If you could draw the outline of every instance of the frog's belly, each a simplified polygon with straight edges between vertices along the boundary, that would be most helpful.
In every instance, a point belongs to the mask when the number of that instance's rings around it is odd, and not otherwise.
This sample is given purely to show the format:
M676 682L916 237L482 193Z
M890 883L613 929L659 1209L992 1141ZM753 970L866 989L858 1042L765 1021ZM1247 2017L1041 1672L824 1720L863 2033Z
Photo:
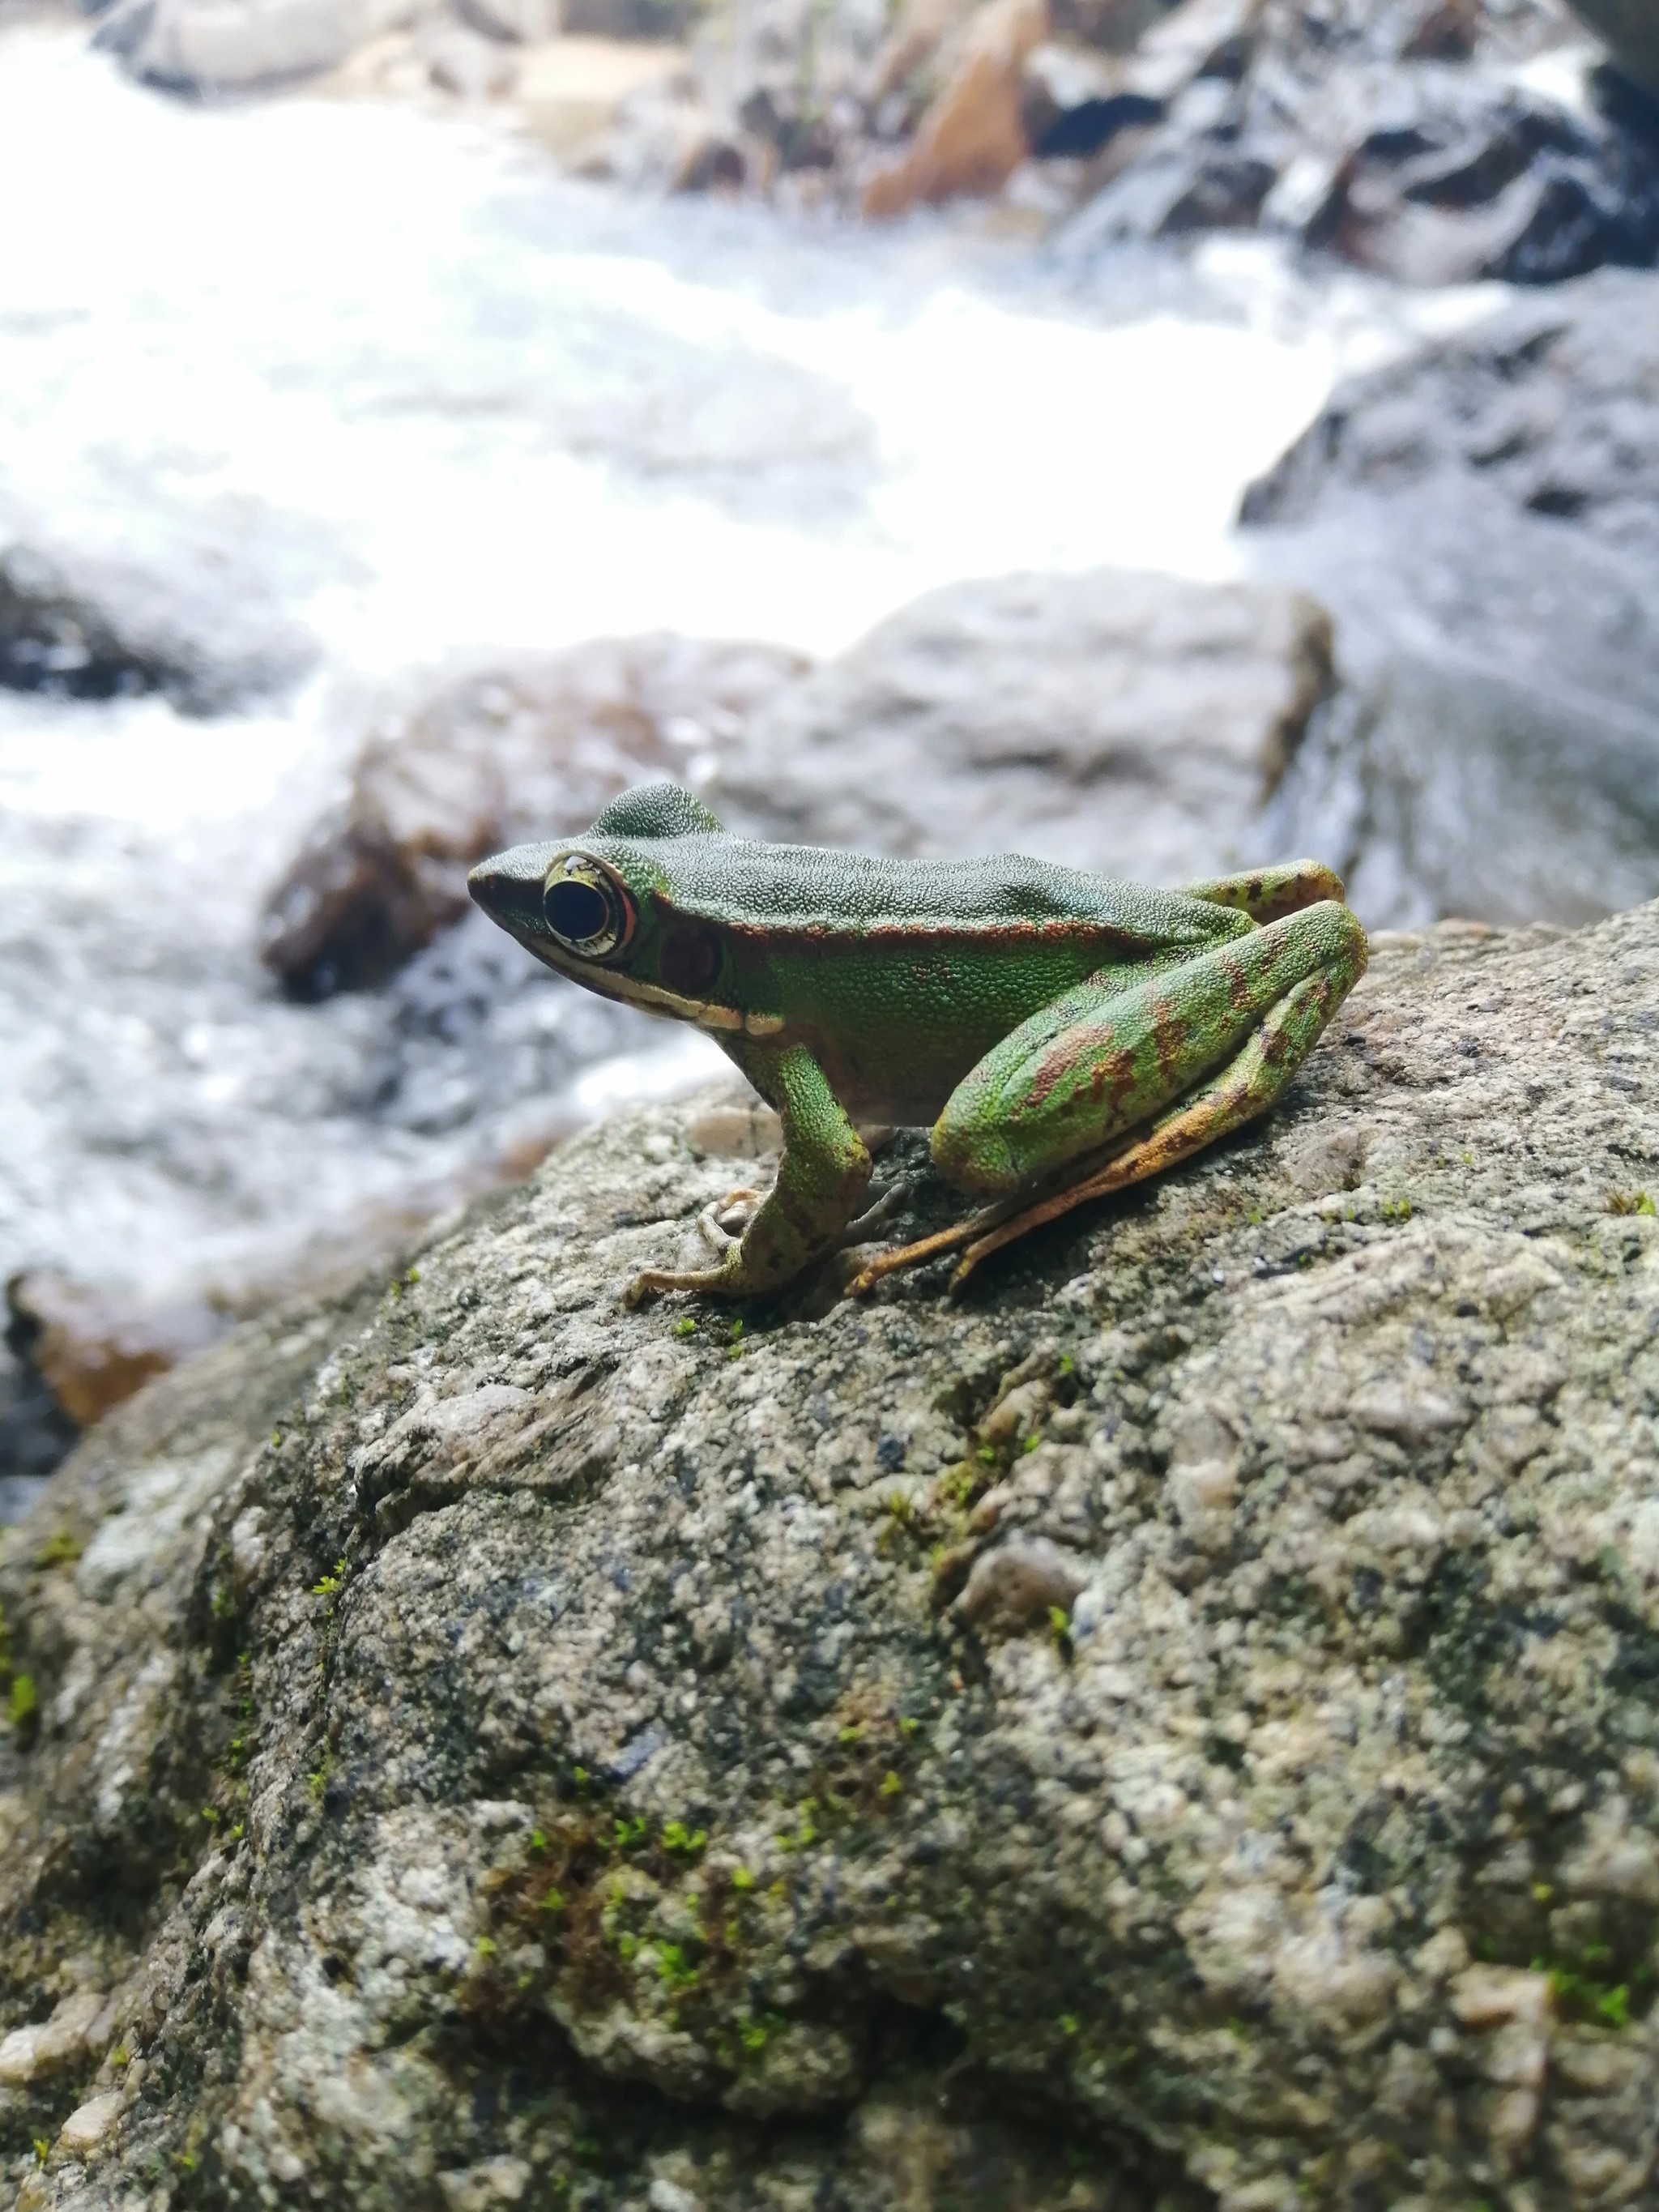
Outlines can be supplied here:
M900 1127L930 1127L942 1112L955 1085L899 1089L890 1085L870 1084L848 1086L837 1092L850 1117L856 1122Z
M823 1040L816 1053L835 1093L853 1119L897 1127L929 1127L939 1116L956 1086L997 1040L994 1036L981 1048L977 1039L928 1054L925 1065L917 1066L892 1039L848 1045L836 1040Z
M988 1053L1068 988L1100 968L1100 946L1086 937L1063 936L1028 947L1017 961L998 947L975 944L933 944L890 956L877 975L867 961L821 953L793 977L788 996L798 1010L786 1030L811 1048L837 1097L852 1116L901 1126L929 1126L938 1118L956 1087Z

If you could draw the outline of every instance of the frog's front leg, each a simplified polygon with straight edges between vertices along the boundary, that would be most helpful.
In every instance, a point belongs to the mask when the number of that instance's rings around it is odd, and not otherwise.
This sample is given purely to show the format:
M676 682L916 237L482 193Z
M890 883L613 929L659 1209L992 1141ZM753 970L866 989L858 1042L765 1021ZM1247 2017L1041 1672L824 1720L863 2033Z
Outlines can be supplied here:
M631 1305L659 1291L691 1291L732 1297L749 1297L782 1287L830 1248L856 1212L872 1174L872 1158L811 1052L798 1045L763 1057L752 1049L744 1061L745 1072L780 1114L784 1146L776 1182L718 1263L710 1268L685 1271L647 1269L635 1278L625 1296Z
M920 1245L880 1257L851 1286L856 1294L893 1269L965 1244L970 1248L957 1279L992 1251L1079 1204L1167 1169L1269 1109L1367 964L1366 938L1346 908L1327 900L1220 945L1176 968L1129 983L1102 975L1065 994L994 1048L955 1091L933 1133L935 1162L961 1188L1011 1200ZM1053 1187L1058 1174L1076 1161L1080 1171L1060 1188Z

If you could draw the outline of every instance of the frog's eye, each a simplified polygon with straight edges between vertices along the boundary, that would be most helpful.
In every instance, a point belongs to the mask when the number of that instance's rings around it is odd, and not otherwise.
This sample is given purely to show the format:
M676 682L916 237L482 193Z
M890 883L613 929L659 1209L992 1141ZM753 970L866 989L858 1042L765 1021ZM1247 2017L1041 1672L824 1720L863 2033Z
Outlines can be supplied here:
M599 960L623 950L632 934L635 915L634 903L624 886L603 866L583 854L573 853L556 858L548 871L544 887L544 911L549 931L557 942L580 957Z

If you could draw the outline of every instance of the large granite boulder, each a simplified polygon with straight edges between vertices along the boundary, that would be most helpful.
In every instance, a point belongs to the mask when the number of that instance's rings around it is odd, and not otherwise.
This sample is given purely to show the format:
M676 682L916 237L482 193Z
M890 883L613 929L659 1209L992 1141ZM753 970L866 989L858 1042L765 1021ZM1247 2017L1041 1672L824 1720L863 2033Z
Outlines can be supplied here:
M1249 586L1202 585L1145 573L1103 569L1072 574L1024 574L946 586L900 611L848 653L779 693L754 716L714 781L714 801L768 822L772 835L909 854L955 854L1014 849L1155 882L1191 879L1259 856L1260 815L1331 682L1332 629L1322 607L1304 593Z
M431 2212L530 2207L1043 2212L1646 2204L1655 2178L1659 1903L1659 1504L1653 1494L1659 1259L1659 908L1567 937L1444 932L1378 946L1376 963L1273 1120L1165 1182L1061 1225L953 1306L935 1276L901 1279L867 1307L810 1297L747 1313L619 1303L631 1269L672 1254L699 1206L760 1171L766 1121L735 1104L620 1120L339 1302L258 1322L149 1389L93 1434L0 1553L10 1722L0 1743L0 2145L19 2212L272 2206ZM949 1202L922 1174L921 1217ZM908 1139L883 1172L919 1171Z
M1570 922L1659 893L1659 733L1651 676L1659 661L1659 541L1655 454L1659 452L1659 282L1648 276L1606 271L1498 314L1340 389L1304 437L1245 499L1248 543L1260 573L1283 580L1313 580L1336 617L1346 691L1312 728L1282 789L1278 839L1311 847L1353 875L1351 887L1367 918L1397 920L1450 911L1508 921L1542 915Z

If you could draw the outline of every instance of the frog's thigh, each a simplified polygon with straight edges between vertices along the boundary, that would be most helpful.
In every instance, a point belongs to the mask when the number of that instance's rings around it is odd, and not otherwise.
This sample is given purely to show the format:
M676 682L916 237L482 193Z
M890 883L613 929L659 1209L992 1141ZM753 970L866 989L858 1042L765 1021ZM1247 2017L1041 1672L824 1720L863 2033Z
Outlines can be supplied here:
M963 1189L990 1194L1010 1192L1146 1121L1231 1060L1267 1011L1310 976L1328 975L1341 996L1365 967L1365 939L1352 914L1334 902L1324 902L1261 929L1231 939L1160 973L1129 984L1104 975L1067 993L1024 1024L982 1059L952 1094L933 1132L933 1155L942 1171Z
M1322 862L1302 859L1183 886L1185 896L1245 913L1260 924L1269 923L1324 901L1341 902L1345 890L1340 878Z
M969 1243L952 1283L959 1284L993 1253L1079 1206L1165 1171L1268 1110L1307 1056L1358 975L1322 967L1273 1006L1235 1057L1215 1076L1176 1103L1142 1133L1115 1149L1106 1161L1044 1200L1012 1214L1006 1206L978 1218L986 1228Z
M776 1182L752 1215L739 1239L714 1267L692 1271L645 1270L630 1288L630 1299L659 1290L693 1290L738 1297L757 1294L785 1285L827 1248L856 1211L872 1173L871 1157L810 1052L793 1046L764 1061L746 1062L746 1071L781 1114L784 1147Z

